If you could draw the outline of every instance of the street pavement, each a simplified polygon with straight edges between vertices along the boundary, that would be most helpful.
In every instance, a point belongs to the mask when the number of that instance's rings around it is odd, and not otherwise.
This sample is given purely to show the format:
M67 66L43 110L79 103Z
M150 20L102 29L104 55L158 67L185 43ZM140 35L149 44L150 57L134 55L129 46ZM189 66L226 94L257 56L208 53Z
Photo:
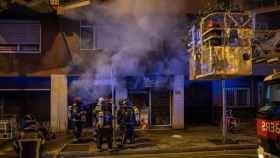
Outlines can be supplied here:
M256 151L257 145L257 140L255 132L255 122L246 123L241 126L239 130L232 133L228 135L230 140L227 145L222 143L222 134L221 129L214 126L197 126L189 127L184 130L154 130L138 131L137 134L136 144L132 145L128 145L124 148L115 152L96 152L96 145L92 142L84 144L71 144L62 150L59 155L63 157L74 156L78 157L81 156L98 156L123 155L121 156L130 155L155 154L160 154L169 153L166 155L170 155L170 153L182 153L204 151L236 150L245 149L254 149L251 151ZM106 145L103 146L106 148Z
M131 155L124 155L104 156L99 156L93 158L258 158L257 157L256 150L252 149L248 150L245 149L241 150L231 150L215 151L211 151L195 152L175 153L167 153L151 154ZM88 158L92 158L94 157L86 157ZM84 157L80 157L78 158L82 158Z
M123 155L120 157L133 156L140 156L144 154L150 154L149 156L153 157L153 154L160 154L164 157L169 157L175 154L175 157L188 156L187 153L194 152L213 151L230 150L253 149L252 151L256 151L257 145L257 140L255 132L255 121L250 123L245 123L241 125L239 130L229 135L231 141L227 144L222 144L222 134L221 129L215 126L206 125L202 126L190 126L183 130L165 129L163 130L155 129L141 131L137 131L137 135L136 144L132 145L127 145L120 150L111 153L107 151L101 152L96 152L96 144L92 141L91 130L84 132L85 138L88 137L88 140L78 144L71 142L71 135L64 135L60 138L47 143L44 148L43 155L47 155L44 157L53 157L55 154L59 158L72 156L76 158L84 156L90 157L91 156L109 156L114 155L113 157L120 155ZM10 157L16 157L15 153L9 148L4 149L0 147L0 156L5 158ZM175 153L186 153L181 155ZM244 154L241 158L246 158ZM103 148L107 148L105 144Z

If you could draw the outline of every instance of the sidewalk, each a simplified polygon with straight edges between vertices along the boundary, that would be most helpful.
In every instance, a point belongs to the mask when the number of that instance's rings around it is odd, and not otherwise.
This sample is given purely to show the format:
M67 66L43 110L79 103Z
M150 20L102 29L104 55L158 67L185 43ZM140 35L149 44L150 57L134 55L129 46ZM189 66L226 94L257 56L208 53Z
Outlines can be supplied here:
M124 149L112 152L105 151L103 152L96 152L96 147L94 143L71 145L66 148L59 154L66 157L69 156L87 156L106 155L117 154L115 155L128 154L144 154L167 153L181 152L202 151L224 150L239 149L252 149L257 148L257 140L255 132L255 123L245 123L239 128L241 129L234 134L229 134L229 138L231 141L227 144L222 144L222 130L217 127L213 126L199 126L189 127L184 130L174 130L170 129L166 130L155 130L137 131L137 137L135 145L127 145ZM73 149L78 149L79 147L79 151L73 151Z
M55 153L58 149L62 148L62 146L66 143L70 143L72 139L70 138L73 136L67 135L58 135L56 139L48 141L44 146L43 148L44 152L43 155L49 155ZM17 158L17 155L13 148L13 145L11 141L8 142L4 141L0 141L0 158ZM42 156L45 158L45 157L47 158L46 156Z
M86 142L82 144L71 144L69 139L58 141L60 143L53 143L56 145L49 145L43 155L53 156L59 153L60 156L93 156L97 155L126 154L144 154L178 152L203 151L223 150L238 149L249 149L256 148L257 140L255 132L254 124L250 124L243 124L239 131L234 134L229 134L230 143L226 145L222 143L222 136L221 132L222 130L217 127L213 126L198 126L188 127L184 130L175 130L171 129L159 130L155 130L137 131L136 144L132 145L127 145L125 148L111 152L106 151L102 152L96 152L96 146L94 142L90 141ZM66 146L62 147L64 144L69 144ZM104 144L104 149L106 146Z

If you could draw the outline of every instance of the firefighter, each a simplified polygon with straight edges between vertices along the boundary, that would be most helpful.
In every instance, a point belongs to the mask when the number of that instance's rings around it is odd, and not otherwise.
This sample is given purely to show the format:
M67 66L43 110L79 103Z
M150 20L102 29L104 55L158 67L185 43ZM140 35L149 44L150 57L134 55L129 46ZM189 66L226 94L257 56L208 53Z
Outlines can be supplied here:
M212 45L218 46L222 44L222 31L220 29L220 24L216 21L218 20L213 19L209 19L207 23L206 29L210 29L208 30L212 29L213 30L208 33L209 37L217 37L217 36L221 38L213 38L210 40Z
M34 118L32 115L29 114L24 117L22 129L16 137L16 142L14 143L16 150L19 154L19 157L24 158L38 158L40 157L41 149L41 145L43 145L45 141L44 138L43 134L40 132L39 128L38 123Z
M33 114L29 114L25 115L23 120L21 128L24 129L32 128L36 126L37 123L34 117L34 116L31 115Z
M124 145L123 144L123 141L122 141L125 136L126 132L125 118L124 120L124 118L126 109L125 109L126 107L125 100L121 99L119 102L119 109L117 115L118 131L118 135L119 139L118 139L120 142L120 146Z
M93 106L92 113L92 122L93 132L93 136L96 142L96 138L98 133L97 122L98 124L98 114L101 114L98 112L101 112L102 108L103 103L104 105L104 99L105 98L101 97L97 99L97 102L95 106Z
M111 109L109 103L105 104L102 105L101 111L98 112L97 117L97 127L98 131L97 138L97 151L102 151L102 149L103 139L105 138L108 145L109 150L112 151L112 146L113 128L113 117L111 111Z
M80 138L82 133L82 127L83 127L82 123L83 123L81 119L82 111L83 113L81 102L81 98L77 96L77 97L74 98L74 102L71 108L71 121L73 125L73 126L75 141L79 141Z
M136 125L139 126L140 124L140 112L137 106L135 105L132 106L132 107L135 117Z
M135 112L134 112L132 104L128 102L128 101L126 98L125 105L126 105L125 108L124 116L125 126L125 134L122 140L122 144L126 144L127 139L131 140L130 141L130 144L134 144L135 142L135 129L137 124L136 115L135 117Z

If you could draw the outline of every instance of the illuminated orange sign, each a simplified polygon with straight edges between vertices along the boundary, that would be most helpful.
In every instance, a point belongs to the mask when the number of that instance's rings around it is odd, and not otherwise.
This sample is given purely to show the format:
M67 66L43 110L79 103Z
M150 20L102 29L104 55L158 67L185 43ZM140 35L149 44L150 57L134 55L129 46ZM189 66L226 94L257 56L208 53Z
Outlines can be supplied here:
M273 139L279 139L280 137L280 121L278 120L271 120L257 119L257 135L263 137Z

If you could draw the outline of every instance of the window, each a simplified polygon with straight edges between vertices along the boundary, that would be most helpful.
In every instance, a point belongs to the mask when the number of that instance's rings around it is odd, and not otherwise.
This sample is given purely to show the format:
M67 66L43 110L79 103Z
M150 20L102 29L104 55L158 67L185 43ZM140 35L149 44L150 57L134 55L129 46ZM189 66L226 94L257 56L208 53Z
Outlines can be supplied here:
M280 100L280 84L270 84L272 85L268 85L266 91L265 97L265 101L268 103L274 102L278 102L279 104Z
M225 93L225 101L227 106L234 107L246 107L250 106L250 89L248 88L226 88L224 89Z
M263 97L262 99L263 95L263 85L261 82L257 84L257 102L258 106L262 105L263 103L263 99L262 101Z
M0 53L40 53L41 51L41 26L40 22L36 21L22 21L10 20L8 21L0 21Z
M92 50L96 48L95 35L95 27L91 24L87 22L83 21L81 21L80 24L80 49L83 50Z

